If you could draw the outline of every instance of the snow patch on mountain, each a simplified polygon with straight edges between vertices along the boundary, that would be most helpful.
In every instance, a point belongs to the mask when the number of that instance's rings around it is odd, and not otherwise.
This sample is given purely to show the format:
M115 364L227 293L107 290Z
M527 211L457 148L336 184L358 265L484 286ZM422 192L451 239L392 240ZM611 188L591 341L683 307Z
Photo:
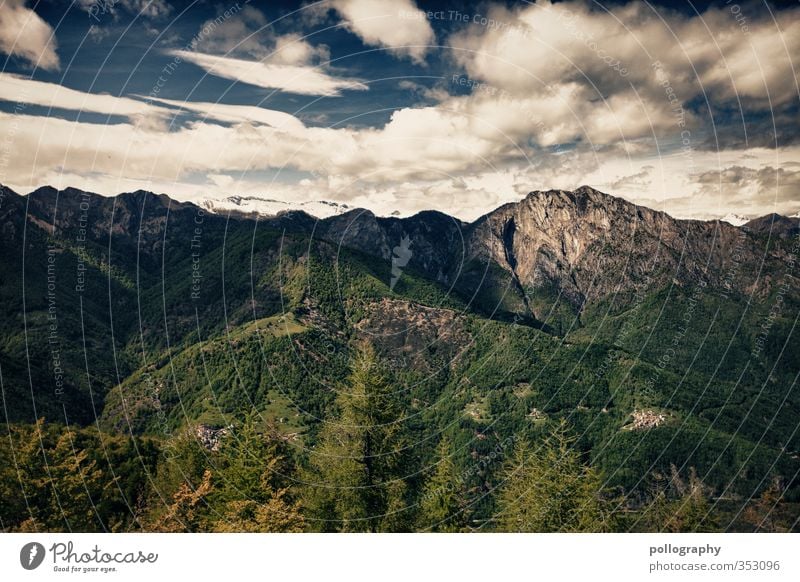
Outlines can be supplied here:
M321 219L342 214L352 209L348 204L326 201L290 202L256 196L240 196L236 195L220 199L205 199L200 203L203 208L217 214L224 214L231 211L257 214L261 216L274 216L286 211L302 211L308 214Z
M750 218L740 215L733 213L729 213L720 219L721 221L726 222L732 225L737 227L742 226L751 220Z

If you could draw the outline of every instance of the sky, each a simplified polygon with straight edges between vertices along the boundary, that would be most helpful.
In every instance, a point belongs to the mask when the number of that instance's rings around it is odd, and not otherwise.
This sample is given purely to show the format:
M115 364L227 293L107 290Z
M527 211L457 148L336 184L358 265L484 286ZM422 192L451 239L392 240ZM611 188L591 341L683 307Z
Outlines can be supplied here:
M710 219L732 214L754 217L774 212L790 215L800 212L800 149L798 69L800 52L800 5L796 2L659 2L637 1L493 2L397 0L250 1L80 0L0 0L0 182L23 194L42 186L74 187L107 195L144 188L182 200L251 196L296 202L328 200L402 216L433 208L469 221L532 190L594 188L684 218Z

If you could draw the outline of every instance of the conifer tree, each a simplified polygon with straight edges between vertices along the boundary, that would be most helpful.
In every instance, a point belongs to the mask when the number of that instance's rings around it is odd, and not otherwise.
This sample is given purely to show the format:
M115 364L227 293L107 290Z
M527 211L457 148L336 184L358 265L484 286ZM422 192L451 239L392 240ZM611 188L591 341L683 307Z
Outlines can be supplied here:
M437 447L435 471L425 485L421 497L419 512L419 526L422 530L438 532L458 532L465 526L463 482L459 478L457 469L451 457L452 447L448 438L444 436Z
M608 510L600 495L602 482L598 473L592 468L582 462L580 453L573 447L575 439L567 435L566 423L562 421L543 441L532 446L522 440L518 441L513 455L505 467L503 481L498 496L498 512L495 519L498 530L513 532L587 532L602 531L609 528Z
M266 501L274 491L288 487L291 483L294 466L289 448L278 432L272 426L267 426L262 429L257 428L260 420L256 414L245 419L243 423L221 439L218 453L212 458L217 466L217 486L215 490L214 501L218 503L232 500L249 499L257 501Z
M363 343L354 355L349 378L338 394L335 404L340 414L325 425L320 434L320 444L311 455L311 470L307 479L311 484L307 499L314 518L320 520L320 528L347 531L378 531L396 527L401 500L405 495L405 488L391 483L403 478L404 450L408 442L400 422L401 411L388 379L379 365L373 347ZM394 509L393 517L387 518L390 502Z
M205 510L207 506L206 500L209 494L213 490L212 477L212 472L206 469L201 480L195 488L187 483L183 483L173 496L172 502L162 520L150 528L153 531L176 532L198 532L206 530Z
M19 526L19 531L97 531L101 526L96 506L102 497L105 487L113 482L104 482L103 474L94 460L90 460L88 452L77 445L73 440L75 435L69 430L62 431L53 443L41 419L30 429L19 430L18 437L17 459L20 483L26 492L30 512Z
M291 479L294 468L288 448L275 430L258 431L256 416L246 420L240 429L224 437L218 455L219 468L216 489L210 497L210 505L221 512L221 516L214 521L213 530L223 532L267 532L274 533L303 531L304 525L299 503L290 492Z

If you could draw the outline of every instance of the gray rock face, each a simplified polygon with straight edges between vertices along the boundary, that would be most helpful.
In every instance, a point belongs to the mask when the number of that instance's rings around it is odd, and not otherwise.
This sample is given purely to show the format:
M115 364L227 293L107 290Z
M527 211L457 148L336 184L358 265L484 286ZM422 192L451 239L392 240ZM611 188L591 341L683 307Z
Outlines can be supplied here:
M739 269L737 284L742 291L749 291L756 282L757 264L763 255L768 261L774 259L747 231L719 221L707 222L675 219L664 213L633 204L587 187L582 187L572 192L555 190L532 192L521 202L504 206L478 220L474 225L470 238L470 252L477 256L487 257L514 274L522 288L533 289L549 286L557 288L576 306L617 293L627 294L639 289L661 286L671 281L687 286L701 281L720 286L725 271L734 261L750 265L750 269Z

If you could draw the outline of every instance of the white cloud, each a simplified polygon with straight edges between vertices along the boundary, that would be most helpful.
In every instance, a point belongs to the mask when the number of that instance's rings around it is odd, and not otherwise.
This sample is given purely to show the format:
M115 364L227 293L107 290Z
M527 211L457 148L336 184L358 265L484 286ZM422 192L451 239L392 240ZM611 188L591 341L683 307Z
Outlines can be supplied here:
M308 95L339 96L342 90L366 90L367 86L358 80L333 77L317 67L276 64L225 57L182 50L176 50L169 53L203 68L210 74L224 78L261 87Z
M451 36L448 41L455 49L454 58L474 78L517 94L542 93L547 85L577 82L586 88L587 97L600 98L637 91L667 111L670 105L652 63L657 60L681 104L706 95L711 101L766 100L768 95L773 106L797 100L797 84L791 58L800 52L800 8L788 9L771 14L767 11L748 11L745 30L727 5L709 9L701 15L691 17L643 3L632 2L602 10L592 8L590 3L569 0L555 5L547 1L520 5L511 9L496 4L487 10L487 17L499 25L487 26L475 24Z
M0 101L39 105L44 107L127 117L142 129L167 131L169 120L182 110L190 111L202 115L204 120L212 120L230 123L262 124L277 129L303 130L304 123L289 113L259 107L173 100L152 97L136 99L105 94L94 94L71 89L57 84L37 81L9 73L0 73Z
M231 123L242 123L263 124L280 130L301 130L305 127L302 122L294 116L284 112L252 106L228 105L220 103L193 102L153 98L153 101L166 105L172 108L180 108L201 114L206 118Z
M541 155L509 164L503 156L495 158L492 143L479 138L442 140L424 138L424 128L432 128L441 134L464 131L454 121L431 110L406 110L383 129L340 129L288 126L282 129L243 122L230 128L198 121L169 132L143 131L130 124L102 125L23 115L0 114L0 129L17 125L12 149L3 153L9 157L2 181L24 192L46 183L70 185L108 194L118 192L110 184L138 182L183 199L250 193L286 200L327 199L365 206L385 214L397 209L406 214L431 207L470 220L533 189L572 188L584 183L679 216L710 217L741 211L746 201L748 214L797 211L796 172L788 165L800 158L798 146L777 151L763 148L728 152L693 152L696 172L690 173L685 155L620 157L618 151L571 150L559 155ZM309 172L312 177L299 184L271 184L251 177L265 170ZM749 168L741 185L725 177L724 168L736 165ZM237 184L208 178L198 186L193 177L222 174L238 175ZM709 178L722 170L724 187L715 189ZM649 186L636 179L638 173L646 176ZM777 190L769 176L780 178ZM792 173L771 173L770 168ZM760 195L749 197L754 187Z
M4 101L38 105L50 108L58 108L104 114L125 116L131 118L145 116L165 118L169 112L161 108L150 106L144 102L129 98L112 96L107 94L95 94L74 90L57 84L38 81L8 73L0 73L0 100Z
M411 58L414 62L422 63L429 48L435 41L435 35L425 13L417 8L412 0L333 0L331 4L344 20L346 27L362 39L366 45L386 47L394 54Z
M54 31L51 26L47 23L32 10L25 6L25 0L4 0L0 5L0 52L18 57L27 61L33 65L48 70L58 70L60 65L56 49L57 48Z
M298 34L287 34L276 37L274 43L274 49L269 58L271 63L291 65L311 65L316 63L325 62L330 59L330 53L329 48L325 45L312 46L311 44Z

